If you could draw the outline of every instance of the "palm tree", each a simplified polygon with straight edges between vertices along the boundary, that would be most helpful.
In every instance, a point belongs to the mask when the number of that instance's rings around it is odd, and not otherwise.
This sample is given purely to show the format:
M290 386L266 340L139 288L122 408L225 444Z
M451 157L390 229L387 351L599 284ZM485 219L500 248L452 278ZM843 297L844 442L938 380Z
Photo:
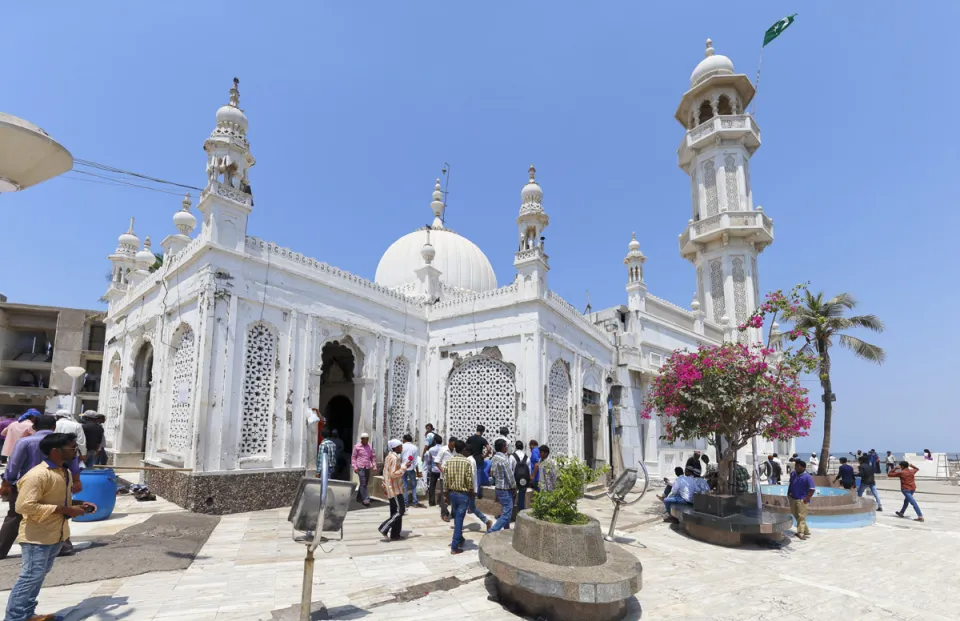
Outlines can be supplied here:
M853 328L865 328L879 333L884 330L884 323L874 315L864 315L844 317L845 312L854 308L858 303L849 293L842 293L825 301L823 293L812 294L808 290L798 310L786 316L809 336L811 344L816 347L819 358L819 377L823 390L824 420L823 440L817 475L826 475L829 462L832 416L832 395L830 350L836 338L840 346L850 350L859 358L879 364L884 362L886 355L883 349L843 332Z

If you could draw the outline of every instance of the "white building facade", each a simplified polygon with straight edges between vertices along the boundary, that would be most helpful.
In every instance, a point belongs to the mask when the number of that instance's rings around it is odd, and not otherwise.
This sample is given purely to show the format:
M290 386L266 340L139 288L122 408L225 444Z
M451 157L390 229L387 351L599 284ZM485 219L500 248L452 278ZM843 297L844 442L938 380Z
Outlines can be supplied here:
M689 311L648 294L643 276L645 258L636 239L629 243L626 305L585 316L550 289L542 234L550 222L533 166L521 191L515 271L501 287L487 257L474 243L443 225L443 196L438 179L429 202L434 224L403 236L385 250L373 282L249 234L246 220L255 207L248 177L254 165L237 80L204 146L207 156L207 184L198 201L199 223L188 195L173 217L175 232L163 239L164 262L154 273L149 237L141 245L132 221L113 254L101 403L107 417L107 445L116 463L143 461L166 470L148 472L147 481L156 492L189 509L214 514L288 505L300 478L316 465L317 429L308 423L311 408L318 408L349 448L366 431L381 456L388 440L408 432L419 438L426 423L433 423L443 436L467 437L482 423L491 439L505 426L514 439L537 439L555 451L622 468L644 461L652 471L660 472L694 448L661 443L657 422L638 416L645 389L670 351L738 338L733 326L754 308L758 296L756 256L772 239L772 223L752 205L747 161L759 145L759 130L743 110L754 93L747 78L733 73L732 62L708 49L708 56L696 69L677 116L688 130L678 154L694 190L694 216L680 240L681 253L697 266L697 296Z

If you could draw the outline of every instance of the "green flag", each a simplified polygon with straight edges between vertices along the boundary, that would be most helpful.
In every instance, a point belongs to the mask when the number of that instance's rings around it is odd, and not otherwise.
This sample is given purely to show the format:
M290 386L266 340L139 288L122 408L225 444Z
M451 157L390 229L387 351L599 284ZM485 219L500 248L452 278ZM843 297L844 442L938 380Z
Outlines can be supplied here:
M796 14L788 16L777 22L766 31L764 36L763 47L764 47L775 39L795 21Z

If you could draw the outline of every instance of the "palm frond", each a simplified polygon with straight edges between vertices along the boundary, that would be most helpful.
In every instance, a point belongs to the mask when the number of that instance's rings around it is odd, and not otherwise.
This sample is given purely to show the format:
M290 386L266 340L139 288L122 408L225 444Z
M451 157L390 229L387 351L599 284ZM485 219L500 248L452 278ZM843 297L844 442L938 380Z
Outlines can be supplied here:
M875 332L880 332L884 331L885 327L884 323L875 315L865 315L849 317L848 320L853 327L859 327L871 330Z
M857 304L856 300L850 293L840 293L826 302L826 306L831 307L839 307L847 309L853 309ZM840 310L838 312L842 313L844 311Z
M885 351L878 346L870 344L858 338L848 335L839 335L839 344L843 347L852 351L854 354L863 359L881 364L885 361L886 355Z

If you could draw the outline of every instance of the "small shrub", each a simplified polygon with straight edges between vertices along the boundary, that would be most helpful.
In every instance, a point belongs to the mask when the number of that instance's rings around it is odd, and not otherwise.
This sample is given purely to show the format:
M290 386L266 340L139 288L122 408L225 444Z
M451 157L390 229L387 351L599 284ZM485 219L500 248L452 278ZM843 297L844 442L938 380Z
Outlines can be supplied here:
M570 525L582 525L589 521L588 517L578 511L577 502L583 495L584 486L595 481L609 471L608 465L595 469L588 467L586 463L578 458L561 456L557 458L557 479L555 489L551 491L541 491L533 495L531 510L534 518L554 523Z

